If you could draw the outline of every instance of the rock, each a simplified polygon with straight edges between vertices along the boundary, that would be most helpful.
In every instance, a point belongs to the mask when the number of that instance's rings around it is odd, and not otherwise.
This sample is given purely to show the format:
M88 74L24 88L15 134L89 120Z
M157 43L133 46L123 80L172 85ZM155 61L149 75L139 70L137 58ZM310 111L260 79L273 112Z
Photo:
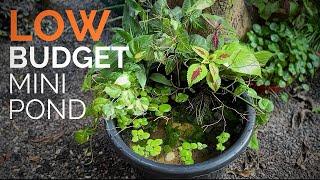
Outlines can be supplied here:
M165 161L169 162L174 160L176 156L175 156L174 152L169 152L165 157Z

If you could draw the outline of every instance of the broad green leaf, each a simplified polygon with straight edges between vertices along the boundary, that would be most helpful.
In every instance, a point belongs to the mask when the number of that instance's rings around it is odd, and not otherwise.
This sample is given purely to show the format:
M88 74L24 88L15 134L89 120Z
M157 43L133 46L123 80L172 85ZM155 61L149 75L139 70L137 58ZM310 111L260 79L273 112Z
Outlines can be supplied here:
M232 71L249 75L254 75L261 76L261 70L260 65L258 61L255 56L249 48L244 45L242 45L238 43L230 43L232 44L225 45L223 49L228 52L233 54L228 58L231 62L230 66L227 66L228 69L229 67Z
M188 69L187 75L187 79L189 87L190 87L195 84L199 82L207 76L208 71L205 65L201 64L192 64Z
M268 113L265 113L257 115L257 124L260 125L265 125L268 121L270 118L270 114Z
M253 54L255 55L255 56L258 61L259 61L260 65L264 66L274 54L268 51L260 51Z
M181 21L181 20L183 17L182 8L178 6L173 9L169 11L169 16L173 19L177 21Z
M128 32L121 28L116 28L115 31L115 33L119 34L125 41L127 43L128 43L133 39L132 35Z
M121 95L118 100L118 102L122 105L127 106L131 106L134 102L136 100L136 96L134 94L131 90L124 90L126 91L122 91Z
M104 92L112 98L118 98L121 94L122 91L121 91L120 87L115 85L109 84L107 84L104 90Z
M153 35L144 35L136 37L134 39L130 41L128 45L130 51L126 51L129 58L132 58L137 62L141 61L142 59L147 60L149 60L150 57L152 52L151 50L151 46L153 42Z
M119 78L118 77L114 84L117 85L118 85L124 88L129 88L131 86L131 82L129 80L129 76L126 74L121 75Z
M159 73L153 73L152 75L151 73L150 79L153 81L169 86L172 86L172 84L170 80L169 80L163 75Z
M197 0L187 11L187 13L191 13L192 11L199 10L203 10L210 7L214 4L215 0Z
M238 86L234 91L234 92L236 96L240 96L241 95L247 91L248 87L242 84Z
M277 34L273 34L270 36L272 41L274 42L278 42L280 39L280 38Z
M290 1L290 6L289 15L292 16L296 15L298 13L299 9L299 4L298 3L294 1Z
M207 60L209 56L209 52L206 50L200 47L194 46L192 48L195 53L196 51L196 55L197 54L202 58L205 60Z
M144 90L146 83L147 79L145 69L142 65L141 68L141 69L135 72L135 74L142 89L143 90Z
M139 4L134 0L126 0L126 4L127 4L129 8L133 9L135 13L135 15L138 15L139 13L144 11L144 9L139 5L141 4Z
M253 150L258 151L259 149L259 141L257 137L257 133L255 132L252 136L249 143L248 147L252 149Z
M256 91L254 89L247 87L247 91L248 95L249 96L253 98L259 99L262 97L258 96L258 95Z
M106 104L102 107L103 113L107 120L111 120L111 119L115 118L115 111L113 103L110 103Z
M254 32L258 34L261 34L262 33L262 29L260 25L258 24L254 24L253 27Z
M148 98L144 97L141 98L136 100L134 104L133 114L136 116L140 116L144 114L148 109L149 105L149 102Z
M200 47L206 50L207 51L211 50L210 49L210 47L208 43L206 38L202 37L203 36L196 34L194 34L190 36L190 42L192 46Z
M166 76L167 75L168 75L174 71L176 67L176 62L174 58L170 58L170 57L166 60L165 65Z
M212 53L211 56L210 54L209 60L212 61L217 64L227 66L225 67L229 67L232 63L232 59L230 59L231 53L226 51L227 50L216 50L213 55Z
M270 2L266 3L266 4L264 9L259 9L259 13L261 17L265 20L268 20L272 14L278 11L280 7L280 1L276 1L274 2Z
M158 0L154 3L153 8L153 12L154 10L155 14L163 16L167 15L166 14L167 11L168 13L168 7L167 0Z
M260 109L269 113L273 111L274 110L274 106L272 102L273 101L271 101L268 99L262 98L264 99L260 99L258 103Z
M215 92L217 92L219 89L221 85L221 79L219 75L219 70L217 66L213 63L210 63L209 65L209 69L210 73L207 74L207 83L210 88Z
M182 103L187 101L189 97L187 94L182 93L178 93L174 98L175 101L179 103Z
M166 112L170 112L172 108L169 104L163 104L159 106L159 111L165 113Z
M129 10L130 9L128 3L124 8L123 13L122 26L126 32L129 32L132 37L136 37L138 35L142 33L141 27L136 19L133 18L136 17L132 15Z
M79 130L74 133L74 138L77 143L81 145L82 144L84 144L88 142L90 138L90 137L93 133L93 131L87 128L85 129Z

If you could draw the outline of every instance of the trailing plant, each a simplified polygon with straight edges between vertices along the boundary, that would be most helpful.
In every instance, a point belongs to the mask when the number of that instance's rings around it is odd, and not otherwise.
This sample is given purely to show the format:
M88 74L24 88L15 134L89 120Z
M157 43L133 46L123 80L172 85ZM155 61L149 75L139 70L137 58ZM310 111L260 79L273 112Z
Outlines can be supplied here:
M233 28L221 17L204 13L203 10L211 6L215 1L201 0L197 1L185 0L183 6L170 9L167 4L166 0L159 0L152 4L148 1L143 1L126 0L122 22L122 28L113 28L114 34L111 45L128 45L129 49L124 58L124 69L91 69L86 76L83 86L84 91L93 90L95 98L87 110L87 114L95 119L90 127L85 128L94 131L101 116L106 120L115 120L119 128L123 131L131 129L131 140L129 144L134 152L142 156L154 158L164 152L169 152L174 148L178 148L181 161L185 164L193 164L192 150L202 150L208 146L201 141L187 139L204 139L196 137L210 134L209 128L220 122L223 122L222 134L216 137L218 141L216 149L222 152L231 136L226 130L227 122L223 112L229 110L242 120L247 120L246 115L238 110L229 106L218 98L218 94L231 94L234 98L242 100L256 109L258 117L264 118L260 121L266 122L273 107L272 102L257 95L255 91L249 87L251 79L261 76L261 64L266 63L273 54L266 51L255 52L247 46L239 42ZM193 111L196 115L183 125L176 122L175 127L169 125L174 121L187 121L187 119L173 119L176 108L180 106L185 110L188 104L191 104L189 111ZM206 36L195 34L193 30L205 30L212 27L215 32ZM166 133L162 138L151 139L153 133L162 128ZM204 114L214 114L213 110L221 118L216 122L212 122L216 119L208 118L204 121ZM80 129L75 135L87 140L91 135ZM109 62L115 60L117 54L109 53ZM248 101L243 97L244 93L253 98L252 102ZM191 130L198 126L202 127L202 133ZM192 105L194 101L205 105ZM201 96L204 101L196 101ZM195 136L190 138L190 131ZM111 67L117 61L111 62ZM162 126L164 121L167 126ZM100 43L95 46L104 45ZM204 100L204 96L209 97Z
M195 150L202 150L208 147L207 146L206 144L199 143L201 142L195 143L184 142L181 144L183 145L178 148L179 150L180 155L181 159L184 163L185 165L189 165L194 164L194 161L192 157L192 151Z
M287 17L291 18L295 16L299 13L300 8L298 7L300 6L302 2L301 1L299 5L299 1L295 0L249 0L249 3L257 8L260 16L262 18L265 20L271 19L273 15L277 14L278 16L282 16L283 18L287 18Z
M297 79L302 85L303 89L308 89L308 85L304 84L308 76L313 76L316 70L320 64L320 59L310 47L309 42L305 36L305 35L291 28L288 24L283 22L279 23L275 22L267 23L264 27L257 24L253 24L253 30L248 33L249 42L252 48L256 50L268 50L275 54L272 59L267 63L263 63L267 65L262 71L263 77L257 80L257 86L263 85L268 86L274 84L279 86L283 88L291 84Z

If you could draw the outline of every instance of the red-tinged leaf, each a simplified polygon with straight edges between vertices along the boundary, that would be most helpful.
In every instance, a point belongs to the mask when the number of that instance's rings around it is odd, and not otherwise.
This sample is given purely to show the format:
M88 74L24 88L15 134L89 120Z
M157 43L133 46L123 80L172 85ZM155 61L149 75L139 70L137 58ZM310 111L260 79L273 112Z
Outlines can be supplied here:
M217 49L219 44L219 38L218 31L215 31L214 35L213 36L213 44L215 49Z
M207 67L203 64L192 64L188 69L187 76L188 84L190 88L193 84L195 84L199 82L206 77L206 76L208 72L208 71Z
M209 57L209 52L203 48L195 46L192 47L192 48L194 52L196 52L201 58L206 59Z
M191 79L192 81L197 78L200 74L201 72L201 68L199 67L194 71L193 72Z
M230 57L230 55L226 53L224 53L220 55L219 58L220 59L224 59Z

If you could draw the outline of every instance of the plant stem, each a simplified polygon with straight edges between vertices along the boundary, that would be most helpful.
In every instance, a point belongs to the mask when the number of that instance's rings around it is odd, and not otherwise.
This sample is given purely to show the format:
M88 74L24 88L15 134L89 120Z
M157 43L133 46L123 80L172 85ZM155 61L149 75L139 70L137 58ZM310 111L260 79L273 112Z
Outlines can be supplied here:
M265 114L264 112L260 110L261 109L247 100L243 98L242 97L235 94L235 93L224 87L221 87L222 89L230 93L234 96L240 99L257 110L262 113Z
M122 16L121 16L108 20L108 23L110 23L114 22L118 20L120 20L124 17Z

